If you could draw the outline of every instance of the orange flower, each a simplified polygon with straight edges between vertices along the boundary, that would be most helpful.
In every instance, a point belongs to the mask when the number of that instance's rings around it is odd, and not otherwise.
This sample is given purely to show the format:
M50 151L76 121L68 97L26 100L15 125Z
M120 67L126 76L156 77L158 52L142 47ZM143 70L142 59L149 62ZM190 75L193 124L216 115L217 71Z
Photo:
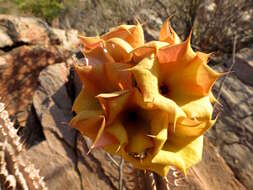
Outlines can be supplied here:
M185 172L190 167L200 161L202 156L203 133L214 124L215 120L212 120L212 101L216 101L211 92L211 89L214 83L221 75L210 68L207 64L209 54L193 51L190 45L190 35L186 41L182 42L166 20L159 34L159 41L154 41L143 44L143 36L137 26L133 27L120 26L101 37L91 38L82 38L84 46L89 49L85 52L89 65L75 68L85 86L75 101L73 109L77 114L69 124L74 127L93 140L93 144L91 148L102 147L110 153L120 155L138 168L152 170L163 176L167 176L170 166L174 166Z
M88 51L97 47L100 46L104 47L114 59L116 61L122 61L126 62L131 60L131 54L128 53L133 50L132 49L144 44L144 36L142 27L139 23L136 25L121 25L117 27L112 29L107 33L101 36L94 37L90 37L80 36L80 39L86 51Z

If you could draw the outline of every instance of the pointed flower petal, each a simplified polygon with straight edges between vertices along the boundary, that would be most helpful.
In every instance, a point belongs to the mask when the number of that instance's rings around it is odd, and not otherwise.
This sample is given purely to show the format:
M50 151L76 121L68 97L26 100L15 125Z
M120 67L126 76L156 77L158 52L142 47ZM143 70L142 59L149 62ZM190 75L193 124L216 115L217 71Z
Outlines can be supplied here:
M159 34L159 41L167 42L171 45L178 44L181 42L180 38L178 36L171 26L169 20L167 19L162 26L162 27Z

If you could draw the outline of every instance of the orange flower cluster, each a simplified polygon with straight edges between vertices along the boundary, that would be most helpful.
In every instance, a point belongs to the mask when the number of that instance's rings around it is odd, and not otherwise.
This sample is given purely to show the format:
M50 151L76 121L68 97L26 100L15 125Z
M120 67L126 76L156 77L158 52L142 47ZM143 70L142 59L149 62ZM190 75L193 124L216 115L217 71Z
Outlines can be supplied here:
M207 64L209 55L201 52L194 52L190 44L190 35L186 41L182 41L171 27L168 20L162 26L159 37L159 41L144 42L144 36L142 27L139 23L135 25L121 25L113 29L104 35L96 37L80 37L87 63L82 66L74 66L83 84L83 88L74 103L73 108L77 115L71 120L70 125L93 140L92 148L101 147L112 154L118 154L138 168L147 169L154 171L162 176L166 176L171 166L177 167L184 172L190 167L201 160L203 145L203 133L213 125L215 121L212 117L213 108L212 104L215 100L211 92L212 85L221 75L210 68Z

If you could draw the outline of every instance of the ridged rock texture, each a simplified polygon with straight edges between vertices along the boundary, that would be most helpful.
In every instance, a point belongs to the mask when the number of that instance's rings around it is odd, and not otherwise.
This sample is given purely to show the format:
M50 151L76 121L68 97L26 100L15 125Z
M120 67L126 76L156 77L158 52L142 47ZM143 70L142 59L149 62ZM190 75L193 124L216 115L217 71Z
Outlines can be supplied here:
M29 190L33 189L40 190L48 190L43 179L39 174L39 170L35 168L33 164L32 164L27 160L23 159L20 153L21 153L23 149L20 137L17 135L17 131L14 127L12 122L10 121L8 113L4 108L4 104L0 102L0 179L1 189L6 190Z

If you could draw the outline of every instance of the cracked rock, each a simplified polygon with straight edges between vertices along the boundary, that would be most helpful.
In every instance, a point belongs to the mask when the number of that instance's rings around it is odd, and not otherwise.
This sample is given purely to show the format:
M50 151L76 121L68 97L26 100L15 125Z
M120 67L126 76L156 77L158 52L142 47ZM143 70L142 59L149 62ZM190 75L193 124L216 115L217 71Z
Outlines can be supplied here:
M37 87L37 79L41 70L47 66L55 63L59 63L65 60L72 55L72 51L75 50L79 43L78 36L78 32L75 30L70 30L66 31L49 27L45 22L37 18L31 17L20 17L9 15L0 15L0 92L0 96L4 97L2 101L9 105L7 109L17 125L25 127L27 118L31 104L32 97L34 92Z
M252 87L253 66L252 61L253 53L252 49L245 49L237 54L237 60L235 63L233 71L226 79L221 92L220 102L223 106L216 124L208 133L208 137L217 148L222 157L223 157L234 172L236 177L249 189L253 189L253 166L252 162L253 154L253 85ZM221 65L216 69L226 71L229 69ZM217 93L221 80L214 86ZM225 65L230 66L230 61L225 59Z

